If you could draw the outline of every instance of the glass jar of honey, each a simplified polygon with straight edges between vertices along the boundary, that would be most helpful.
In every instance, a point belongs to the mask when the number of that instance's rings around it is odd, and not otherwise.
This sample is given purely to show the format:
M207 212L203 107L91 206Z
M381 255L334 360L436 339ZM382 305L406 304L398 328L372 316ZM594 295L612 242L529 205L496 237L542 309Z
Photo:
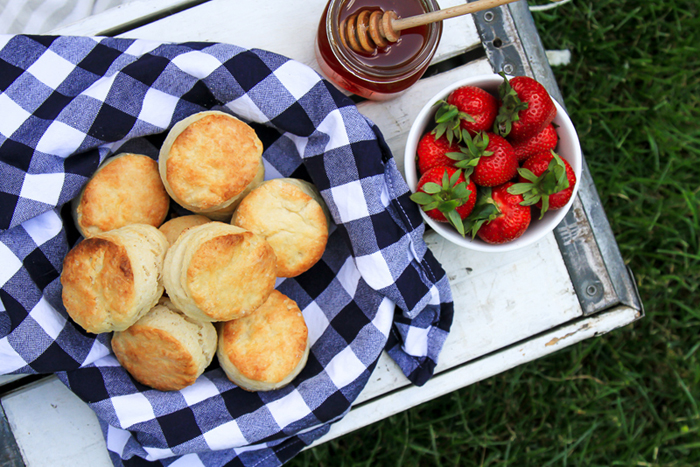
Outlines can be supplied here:
M440 8L435 0L329 0L320 20L316 41L316 58L325 76L340 88L365 98L375 100L384 100L392 98L416 82L425 72L438 46L442 31L442 21L401 31L399 40L384 47L380 47L371 53L359 53L346 46L341 38L340 26L345 19L362 9L380 10L385 11L394 10L400 19L436 10Z

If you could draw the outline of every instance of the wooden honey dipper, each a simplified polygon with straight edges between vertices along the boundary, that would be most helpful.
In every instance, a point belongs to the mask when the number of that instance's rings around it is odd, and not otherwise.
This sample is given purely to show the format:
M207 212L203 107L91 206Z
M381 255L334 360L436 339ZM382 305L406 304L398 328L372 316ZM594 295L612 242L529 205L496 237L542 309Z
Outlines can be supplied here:
M341 22L339 29L341 40L344 45L359 53L373 53L376 49L385 47L399 39L400 31L484 10L510 3L518 0L479 0L473 2L405 18L398 18L397 14L392 10L385 11L365 9L353 14Z

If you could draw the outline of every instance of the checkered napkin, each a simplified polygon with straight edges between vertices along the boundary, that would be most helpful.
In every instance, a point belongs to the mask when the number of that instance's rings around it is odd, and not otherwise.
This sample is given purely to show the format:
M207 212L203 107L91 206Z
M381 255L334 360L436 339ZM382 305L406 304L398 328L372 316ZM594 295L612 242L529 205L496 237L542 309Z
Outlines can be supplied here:
M304 65L272 53L213 43L166 44L128 39L0 35L0 373L54 373L97 413L114 465L142 465L146 460L165 465L280 465L329 430L329 424L343 417L367 382L384 348L413 383L420 385L430 378L452 320L452 302L447 277L422 240L423 228L417 208L408 199L409 192L377 127L359 113L351 101ZM307 322L312 346L306 369L287 387L271 392L245 392L231 383L215 361L194 385L180 391L160 392L135 382L118 363L110 349L110 334L91 335L72 323L62 304L59 276L65 254L78 239L66 208L102 160L118 151L135 150L155 157L165 131L180 119L210 108L233 113L253 125L264 144L265 178L294 177L310 180L320 189L335 222L324 257L311 270L295 278L278 281L277 288L298 302Z

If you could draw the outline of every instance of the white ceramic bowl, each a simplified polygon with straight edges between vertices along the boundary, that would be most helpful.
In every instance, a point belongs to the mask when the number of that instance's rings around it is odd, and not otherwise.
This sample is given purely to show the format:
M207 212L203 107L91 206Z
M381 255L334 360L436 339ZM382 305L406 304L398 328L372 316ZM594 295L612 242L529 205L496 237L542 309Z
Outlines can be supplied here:
M449 224L434 221L421 210L421 214L428 225L434 229L437 233L451 242L468 249L489 252L501 252L517 249L535 243L554 229L562 220L572 205L578 191L582 166L582 154L577 133L569 117L557 101L553 100L557 110L557 114L553 122L557 127L559 142L555 151L570 164L576 175L577 182L570 200L564 208L547 212L540 220L538 210L534 207L531 224L522 236L510 242L498 245L488 244L477 237L472 240L470 235L463 237ZM412 192L415 192L419 176L417 172L415 159L418 142L425 132L433 126L436 108L434 104L438 101L446 98L454 90L462 86L469 85L480 87L498 97L497 89L503 78L497 74L470 77L454 83L441 91L428 101L418 114L409 132L404 157L404 161L406 180Z

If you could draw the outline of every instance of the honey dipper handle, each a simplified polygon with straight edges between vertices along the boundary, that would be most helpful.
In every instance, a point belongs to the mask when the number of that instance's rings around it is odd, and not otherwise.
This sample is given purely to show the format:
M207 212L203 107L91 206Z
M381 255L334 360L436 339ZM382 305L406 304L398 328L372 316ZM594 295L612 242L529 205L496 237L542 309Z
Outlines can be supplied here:
M479 0L479 1L468 3L419 15L393 20L391 25L395 31L399 31L431 23L488 9L514 2L519 0Z

